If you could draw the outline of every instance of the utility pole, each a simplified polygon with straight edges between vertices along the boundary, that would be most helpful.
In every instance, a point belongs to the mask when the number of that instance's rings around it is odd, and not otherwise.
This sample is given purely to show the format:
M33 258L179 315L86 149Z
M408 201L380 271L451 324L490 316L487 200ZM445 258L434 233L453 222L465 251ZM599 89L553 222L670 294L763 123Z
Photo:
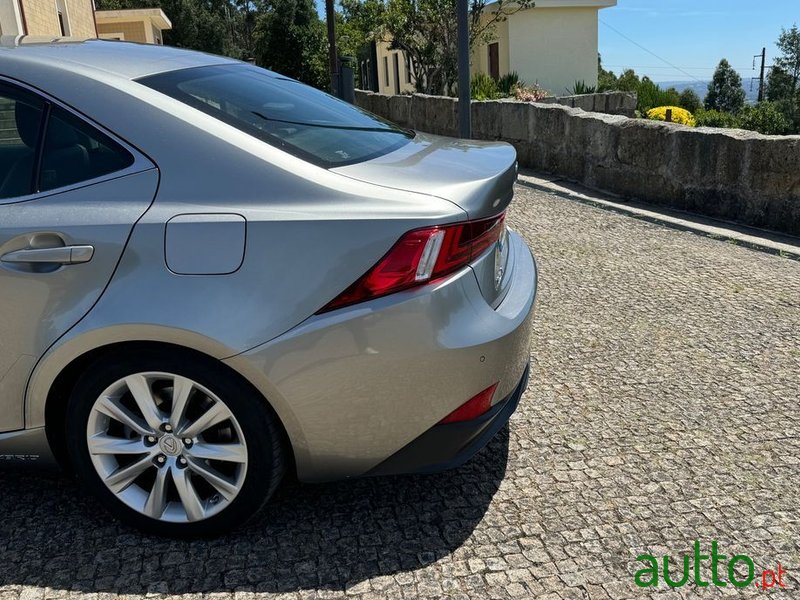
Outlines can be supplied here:
M459 137L466 139L471 138L471 103L469 61L469 0L457 0L458 74L458 95Z
M326 15L327 29L329 48L329 67L331 80L330 85L331 93L335 96L339 97L338 82L338 58L336 46L335 11L334 10L334 0L326 0Z
M761 56L760 81L759 91L758 96L758 101L761 102L764 100L765 90L765 72L766 52L766 48L763 48Z

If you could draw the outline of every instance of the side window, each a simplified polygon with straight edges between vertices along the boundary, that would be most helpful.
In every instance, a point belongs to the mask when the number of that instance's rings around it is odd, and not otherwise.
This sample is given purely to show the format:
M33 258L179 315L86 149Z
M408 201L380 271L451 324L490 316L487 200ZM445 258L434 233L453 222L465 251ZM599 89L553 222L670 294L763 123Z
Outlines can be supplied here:
M53 106L48 119L46 130L38 185L39 191L47 191L100 177L129 167L134 161L134 157L122 147L107 136L64 110Z
M36 98L0 85L0 199L28 195L33 191L36 152L40 135L44 104Z

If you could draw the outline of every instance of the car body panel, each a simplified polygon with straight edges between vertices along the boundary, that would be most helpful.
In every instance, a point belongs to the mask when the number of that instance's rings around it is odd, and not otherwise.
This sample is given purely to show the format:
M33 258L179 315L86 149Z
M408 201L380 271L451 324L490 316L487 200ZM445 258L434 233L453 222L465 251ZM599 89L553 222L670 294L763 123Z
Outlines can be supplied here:
M515 389L507 396L496 402L484 413L473 419L449 423L439 423L426 431L371 470L365 475L372 476L412 473L434 473L458 467L466 462L486 445L510 419L527 387L529 379L530 365L527 365Z
M495 246L470 263L477 279L483 297L490 306L495 307L499 305L505 297L514 278L514 264L516 257L516 253L512 252L509 236L504 234Z
M165 230L165 260L167 268L173 273L179 275L225 275L233 273L241 267L245 257L246 237L246 221L243 216L236 214L214 213L194 213L175 216L167 222Z
M478 219L492 216L505 209L512 199L514 182L517 176L517 162L515 149L508 143L457 139L417 132L416 136L407 144L392 152L371 160L333 169L337 173L356 179L399 189L425 193L451 200L466 211L470 219ZM480 156L480 160L465 160L467 151Z
M0 467L41 468L51 469L57 467L58 463L51 449L47 438L46 429L42 427L23 429L11 432L0 433Z
M194 331L146 324L114 324L103 327L92 319L85 318L58 340L36 364L28 382L25 405L25 423L28 428L44 427L46 423L45 412L48 395L59 374L70 365L72 361L97 349L119 344L135 342L147 342L171 344L177 347L191 348L208 356L220 360L230 355L231 349L214 340Z
M29 378L38 357L28 354L17 355L13 347L7 348L4 344L0 344L0 363L2 370L0 376L0 432L21 429L24 425L24 406L20 401L20 395L24 393ZM1 323L0 328L4 328Z
M103 73L118 78L134 79L166 71L203 65L222 64L238 62L225 57L195 52L176 52L174 48L167 46L126 43L108 43L100 40L75 38L69 39L37 38L29 36L4 41L0 46L0 54L11 54L16 62L30 65L51 63L61 72L82 70L97 73Z
M160 200L139 220L113 279L90 314L65 335L41 360L28 389L28 422L34 426L43 424L47 392L66 362L98 346L129 341L158 341L197 348L219 359L241 353L282 334L312 315L362 274L408 229L454 217L451 210L460 211L451 204L407 195L393 207L388 203L380 220L364 219L357 202L348 209L343 197L337 204L328 197L300 208L295 202L288 207L239 204L239 213L247 220L247 259L235 273L214 276L178 275L169 270L164 259L165 222L185 210L186 204ZM139 278L142 264L149 265L146 284Z
M475 394L499 381L495 400L506 397L518 383L529 360L530 324L537 280L535 263L525 243L515 233L510 236L517 275L503 302L495 310L483 301L473 271L468 267L440 283L316 316L279 338L224 362L243 373L272 400L290 409L300 430L289 432L296 454L298 477L306 481L320 481L362 475L420 435Z
M9 372L0 385L0 432L23 428L23 407L21 403L30 370L23 376L12 373L13 365L23 356L38 358L89 311L101 296L119 261L134 224L152 203L158 182L158 172L151 166L149 170L22 202L0 203L0 257L24 248L57 244L66 246L89 245L94 248L94 254L88 263L61 266L42 272L33 271L31 263L10 263L0 260L0 315L0 373ZM15 385L11 387L9 380L12 376Z
M470 219L490 218L505 210L511 201L518 170L515 149L506 143L455 139L423 133L418 133L408 144L381 157L343 167L336 167L333 171L355 179L398 189L426 193L452 201L462 208ZM505 274L512 272L506 263L509 254L503 252L502 239L500 253L490 252L473 262L483 295L491 305L496 306L503 299L509 279ZM464 160L467 152L480 156L480 160ZM501 277L495 281L498 271Z

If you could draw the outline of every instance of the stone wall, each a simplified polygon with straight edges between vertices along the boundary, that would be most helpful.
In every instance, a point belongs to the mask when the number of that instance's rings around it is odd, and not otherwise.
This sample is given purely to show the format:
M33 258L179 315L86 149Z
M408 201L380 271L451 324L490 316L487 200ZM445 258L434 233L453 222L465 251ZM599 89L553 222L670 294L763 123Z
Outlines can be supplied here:
M506 141L516 146L521 166L552 173L594 188L660 205L800 236L800 136L766 136L746 131L687 127L679 125L589 112L556 104L535 104L502 100L472 102L473 138ZM406 127L443 135L457 136L457 103L455 99L416 94L412 96L388 96L356 91L356 104Z
M589 112L593 112L616 115L623 115L629 117L634 117L638 102L638 98L636 92L606 92L602 93L545 98L539 103L550 104L558 104L574 108L579 108Z

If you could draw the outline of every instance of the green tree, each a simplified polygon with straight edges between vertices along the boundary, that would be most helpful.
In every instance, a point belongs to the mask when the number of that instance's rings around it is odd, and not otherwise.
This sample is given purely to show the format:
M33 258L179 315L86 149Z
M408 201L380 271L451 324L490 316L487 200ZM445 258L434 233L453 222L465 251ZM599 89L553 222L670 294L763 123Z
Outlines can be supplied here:
M680 95L678 105L683 108L694 114L696 112L702 107L702 101L694 90L690 88L686 88Z
M705 101L705 109L735 113L744 106L746 95L743 88L741 76L734 70L726 59L722 59L719 64L708 87L708 92Z
M337 48L339 56L348 56L355 57L358 63L371 59L370 43L383 37L385 12L385 5L383 0L341 0L341 10L336 12L337 24ZM356 87L364 87L364 83L359 80L362 74L358 68L355 70L357 78Z
M768 135L783 135L789 133L792 124L789 119L780 109L776 103L768 102L762 102L754 106L746 106L737 116L736 126L740 128L758 132Z
M775 67L785 73L791 81L791 89L795 95L800 85L800 31L795 24L790 30L783 29L776 44L783 55L775 59Z
M598 52L598 91L603 92L608 91L612 91L617 89L618 80L616 76L612 71L608 71L603 68L601 55Z
M791 99L793 83L791 76L781 68L776 66L769 73L767 77L766 92L766 100L773 102Z
M231 29L230 18L237 9L225 0L214 0L203 2L196 0L96 0L97 10L108 10L131 9L161 7L173 23L173 28L164 32L164 43L173 46L232 56L239 58L243 54L237 40L241 38L236 31Z
M337 13L337 45L340 53L354 56L365 46L377 39L382 38L385 30L384 24L386 12L386 6L383 0L341 0L341 11Z
M694 114L697 127L731 128L737 127L736 118L732 113L722 112L715 110L708 110L701 108Z
M638 104L637 108L641 113L645 113L653 108L664 106L679 106L680 95L675 88L670 88L666 90L662 89L648 77L644 76L639 83L637 88L633 91L637 91L638 100Z
M675 87L671 87L665 90L662 90L662 106L680 106L680 94Z
M256 59L259 65L322 89L327 89L329 85L329 78L327 66L327 42L325 28L316 11L313 0L267 0L260 5L254 34Z
M253 0L230 0L230 8L226 10L227 22L231 34L230 55L239 57L244 60L251 60L255 58L255 31L257 16L257 7Z
M789 29L783 29L776 44L781 52L781 56L775 59L775 66L770 73L767 88L767 99L776 103L777 108L784 114L791 124L789 128L791 132L800 132L800 31L796 25Z
M627 69L622 72L617 81L616 89L620 91L637 92L641 83L639 78L636 74L633 69Z

